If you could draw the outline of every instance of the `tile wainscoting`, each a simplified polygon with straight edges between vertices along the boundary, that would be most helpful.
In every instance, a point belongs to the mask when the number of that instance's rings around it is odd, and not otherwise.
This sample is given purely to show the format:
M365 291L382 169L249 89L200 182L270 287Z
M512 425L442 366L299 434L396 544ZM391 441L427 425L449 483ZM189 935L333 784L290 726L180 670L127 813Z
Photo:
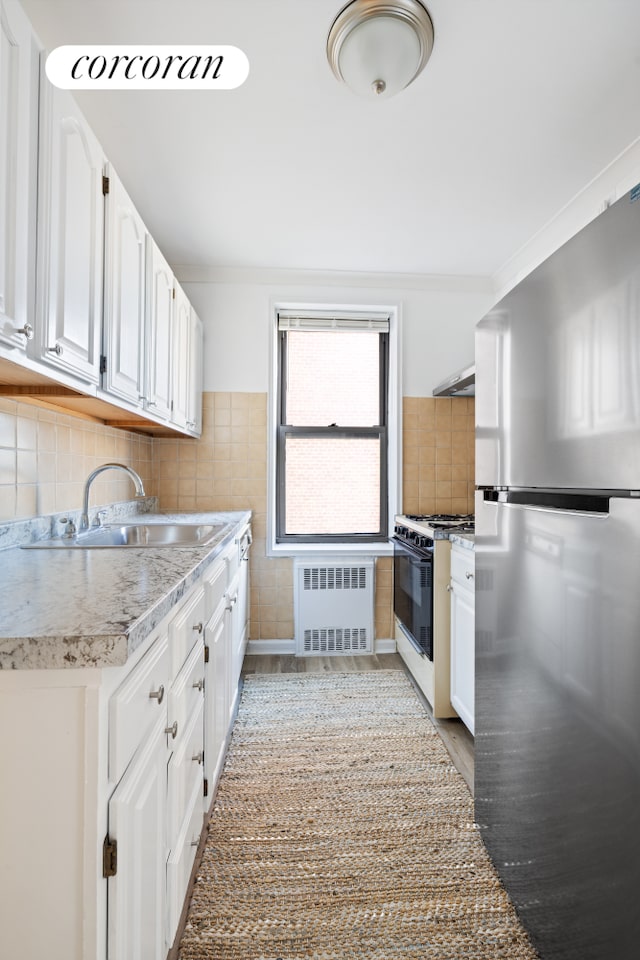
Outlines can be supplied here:
M293 635L293 560L266 557L267 458L267 393L206 392L203 399L203 433L200 440L151 438L23 403L0 398L0 522L79 507L85 478L94 467L110 459L129 464L141 474L148 494L158 496L161 510L207 511L252 509L254 541L251 559L251 640L291 639ZM473 512L474 444L474 402L472 398L405 398L403 402L403 510L410 513ZM376 636L382 640L392 636L392 559L379 558L376 569ZM91 503L106 503L131 497L130 481L113 472L96 481Z

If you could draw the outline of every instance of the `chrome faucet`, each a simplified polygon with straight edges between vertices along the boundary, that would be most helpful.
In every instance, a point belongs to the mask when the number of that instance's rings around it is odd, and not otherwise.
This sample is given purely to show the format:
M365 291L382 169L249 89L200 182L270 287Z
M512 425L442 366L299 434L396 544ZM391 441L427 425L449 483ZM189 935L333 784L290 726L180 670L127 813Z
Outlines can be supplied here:
M105 463L93 470L90 474L85 483L83 499L83 508L79 523L79 532L86 531L89 527L88 509L89 493L91 484L96 477L103 472L110 469L116 469L126 472L134 482L136 497L145 497L145 493L143 482L138 473L132 468L124 464L116 463Z

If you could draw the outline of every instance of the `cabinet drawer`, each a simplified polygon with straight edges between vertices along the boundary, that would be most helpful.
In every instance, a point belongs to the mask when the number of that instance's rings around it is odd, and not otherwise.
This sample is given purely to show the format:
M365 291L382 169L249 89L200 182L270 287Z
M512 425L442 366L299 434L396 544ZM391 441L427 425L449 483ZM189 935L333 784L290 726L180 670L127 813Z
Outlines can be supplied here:
M205 574L204 579L204 586L206 598L206 609L209 617L216 610L225 592L228 580L228 560L226 557L214 564L213 569Z
M201 798L203 794L204 770L204 702L201 701L190 718L180 748L173 753L168 766L168 842L170 850L174 847L181 829L189 812L188 803L195 789L194 784L199 782L198 793Z
M453 548L451 552L451 578L470 589L474 590L475 553L471 550L467 550L464 548L457 549Z
M167 861L167 919L168 925L167 942L172 944L176 934L186 895L191 873L202 831L203 815L200 793L196 783L189 799L188 816Z
M169 627L169 641L171 660L171 678L175 679L196 643L202 640L205 620L205 594L203 586L197 586L184 602L180 610L171 621Z
M167 728L176 731L169 734L169 746L174 752L180 748L186 732L188 724L193 713L204 699L204 676L205 672L204 655L204 645L201 639L191 653L170 690L168 700L168 717Z
M169 685L169 651L167 635L162 634L109 700L109 778L113 781L119 781L138 746L160 714L165 715Z

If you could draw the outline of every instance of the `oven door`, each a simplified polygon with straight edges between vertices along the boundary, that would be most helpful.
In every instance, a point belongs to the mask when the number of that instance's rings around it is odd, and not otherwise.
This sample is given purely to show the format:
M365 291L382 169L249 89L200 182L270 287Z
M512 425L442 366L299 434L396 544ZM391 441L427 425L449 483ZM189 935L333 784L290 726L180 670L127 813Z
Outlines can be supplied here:
M414 549L393 537L394 551L394 613L405 633L417 651L431 660L433 659L433 552Z

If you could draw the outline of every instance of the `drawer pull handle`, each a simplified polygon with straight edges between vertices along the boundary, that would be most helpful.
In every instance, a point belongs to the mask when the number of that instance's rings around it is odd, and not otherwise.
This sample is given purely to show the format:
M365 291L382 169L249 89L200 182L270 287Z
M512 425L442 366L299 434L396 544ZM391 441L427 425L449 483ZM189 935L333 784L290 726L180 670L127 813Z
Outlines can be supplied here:
M200 622L192 626L192 629L200 634L202 634L204 626L203 627L203 622Z
M193 840L190 842L190 846L193 847L197 847L199 844L199 839L195 840Z
M175 720L171 727L165 727L165 734L171 734L173 740L175 740L178 730L178 724Z
M204 679L201 678L192 684L192 687L199 690L199 691L203 691L205 683Z
M149 693L149 699L157 699L159 706L162 702L164 697L164 686L160 685L159 689L157 691L153 691Z
M199 766L200 765L204 762L204 751L201 751L196 754L192 756L192 761L197 762Z
M474 575L472 572L468 571L465 572L466 579L471 579L475 576Z

